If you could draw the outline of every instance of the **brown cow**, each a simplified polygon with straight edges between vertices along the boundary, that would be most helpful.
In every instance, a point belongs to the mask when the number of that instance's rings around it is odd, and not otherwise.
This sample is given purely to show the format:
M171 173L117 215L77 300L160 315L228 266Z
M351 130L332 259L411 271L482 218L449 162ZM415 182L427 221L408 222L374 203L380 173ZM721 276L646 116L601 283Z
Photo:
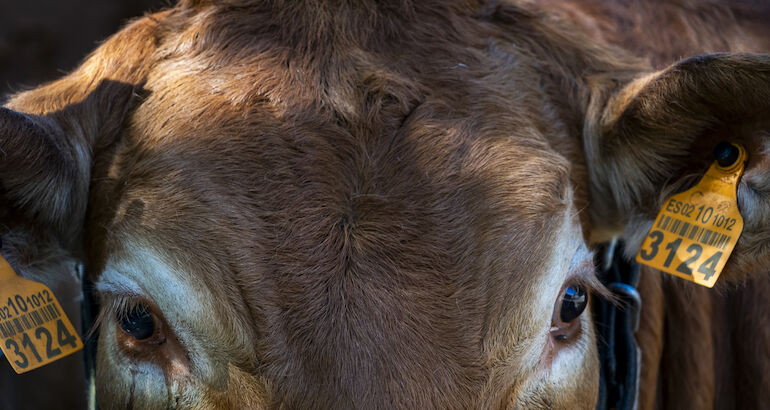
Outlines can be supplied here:
M54 275L62 254L83 260L101 301L97 387L101 408L591 408L596 403L598 380L596 341L584 297L588 291L605 292L594 276L591 242L622 233L637 247L666 194L685 188L712 161L708 151L722 138L746 144L751 158L737 193L746 229L718 286L760 278L770 264L765 238L770 235L766 156L770 55L718 54L693 57L656 72L646 62L602 37L620 38L624 27L611 31L615 10L580 9L589 3L543 5L465 1L221 1L189 1L132 23L97 49L76 71L56 82L15 96L0 113L1 177L7 209L4 254L26 276ZM725 30L739 30L735 15L724 13ZM657 307L678 293L658 294ZM645 381L656 378L649 360ZM647 336L663 329L648 325ZM664 388L664 399L678 393Z

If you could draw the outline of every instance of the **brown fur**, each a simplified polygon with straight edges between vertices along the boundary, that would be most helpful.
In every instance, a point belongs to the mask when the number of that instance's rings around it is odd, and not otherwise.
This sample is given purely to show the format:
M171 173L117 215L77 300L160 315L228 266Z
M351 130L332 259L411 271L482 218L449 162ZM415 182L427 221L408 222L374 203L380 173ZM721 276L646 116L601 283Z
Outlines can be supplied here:
M95 280L114 258L134 259L137 245L153 250L196 286L202 299L217 301L210 316L219 333L201 335L214 379L205 379L193 347L169 342L176 365L162 364L165 393L152 395L133 361L120 353L118 328L106 318L100 332L99 390L102 407L465 408L589 408L595 403L598 372L590 321L574 346L583 361L552 372L576 372L563 381L549 370L560 347L545 349L538 364L528 364L527 351L552 315L535 302L559 290L541 284L564 233L559 228L568 210L577 211L583 236L596 238L625 226L631 243L646 231L660 194L693 182L679 175L699 171L708 160L700 145L711 145L727 127L749 146L752 158L761 159L770 61L761 55L724 55L695 58L654 74L644 57L610 44L594 31L579 32L566 17L545 13L533 4L420 1L416 2L269 1L183 1L175 8L135 21L96 50L76 71L55 83L15 96L1 114L4 149L12 160L48 150L58 165L2 179L14 214L8 229L49 238L51 248L82 256ZM673 337L660 323L689 315L688 335L709 334L716 303L688 311L677 285L644 283L651 300L666 300L666 310L646 309L643 336L653 346L647 360L661 357L662 369L701 372L718 364L706 346L661 345L654 342ZM740 189L747 230L724 281L755 276L768 266L766 165L755 160ZM23 270L27 237L9 245L12 262ZM675 404L693 393L664 388L654 396ZM715 393L723 380L706 370L705 388ZM646 361L644 380L653 383L656 376ZM33 196L51 198L36 207L25 199ZM707 406L717 395L698 397ZM163 349L148 358L157 364Z
M648 57L656 68L663 68L676 61L693 55L727 51L766 52L770 47L770 29L767 25L770 14L766 1L691 0L664 1L660 0L623 0L613 1L591 0L542 0L537 2L538 7L565 18L576 24L596 41L617 45L639 56Z

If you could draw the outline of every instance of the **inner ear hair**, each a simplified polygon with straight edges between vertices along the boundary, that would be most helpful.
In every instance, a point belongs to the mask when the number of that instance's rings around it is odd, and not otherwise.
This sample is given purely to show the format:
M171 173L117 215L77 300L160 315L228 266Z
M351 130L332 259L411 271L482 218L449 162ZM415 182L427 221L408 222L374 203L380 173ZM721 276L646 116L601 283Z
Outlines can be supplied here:
M12 99L7 107L0 108L0 182L3 192L3 202L12 210L13 220L3 223L10 228L26 226L52 234L66 247L76 242L82 229L87 204L93 154L116 141L126 118L138 99L137 86L120 82L104 80L81 101L74 102L54 112L45 112L37 106L15 105Z
M694 170L710 161L708 154L719 140L740 140L748 127L755 127L767 118L770 108L770 55L744 53L736 54L721 53L691 57L659 72L643 75L621 87L611 88L604 82L596 80L584 127L584 147L589 167L592 204L591 211L595 221L606 221L615 226L606 229L621 228L635 214L643 213L654 216L660 201L660 192Z

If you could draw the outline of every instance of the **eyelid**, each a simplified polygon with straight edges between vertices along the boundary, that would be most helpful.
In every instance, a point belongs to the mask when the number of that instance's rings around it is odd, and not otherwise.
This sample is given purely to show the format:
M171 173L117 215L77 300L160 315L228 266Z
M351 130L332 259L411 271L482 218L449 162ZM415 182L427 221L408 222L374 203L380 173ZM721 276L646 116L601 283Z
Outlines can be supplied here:
M143 305L147 307L149 311L157 316L158 308L156 304L144 296L133 293L120 293L109 290L99 292L99 312L91 328L88 332L86 337L89 338L95 334L101 326L111 319L117 320L130 309Z
M613 299L612 292L598 279L596 267L593 262L592 258L581 263L572 269L565 283L569 283L581 285L587 289L591 293L593 293L603 298Z
M95 290L101 294L112 294L120 296L122 295L126 296L135 295L140 296L145 293L141 287L131 278L112 269L108 269L103 272L100 279L95 284Z
M590 281L592 278L596 278L596 268L592 260L587 260L582 262L577 266L571 270L571 276L574 276L580 278L579 280L586 280Z

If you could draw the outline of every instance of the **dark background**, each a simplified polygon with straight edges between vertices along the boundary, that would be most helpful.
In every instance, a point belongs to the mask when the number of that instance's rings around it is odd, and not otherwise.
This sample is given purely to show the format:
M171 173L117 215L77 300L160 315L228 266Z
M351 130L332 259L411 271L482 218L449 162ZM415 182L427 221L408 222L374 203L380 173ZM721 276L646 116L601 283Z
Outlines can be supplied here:
M27 89L57 78L70 71L96 46L132 18L143 15L146 11L155 11L171 4L172 0L0 0L0 95Z
M172 4L171 0L0 0L0 102L5 100L8 94L29 89L62 76L73 69L102 41L118 30L128 21L149 11L155 11ZM82 409L86 408L83 362L82 354L78 353L23 375L16 375L5 358L0 359L0 410L33 410ZM68 283L53 290L76 328L80 329L79 310L79 283Z

